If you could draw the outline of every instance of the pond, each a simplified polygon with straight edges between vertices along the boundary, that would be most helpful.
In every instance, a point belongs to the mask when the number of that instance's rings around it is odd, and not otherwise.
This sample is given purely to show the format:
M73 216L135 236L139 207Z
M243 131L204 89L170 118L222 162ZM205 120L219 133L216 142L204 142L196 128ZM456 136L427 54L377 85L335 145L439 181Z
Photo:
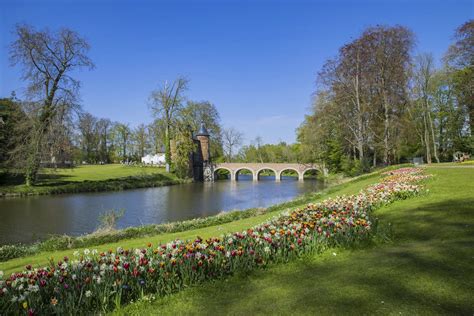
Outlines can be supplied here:
M265 207L288 200L307 192L321 190L324 186L323 182L315 180L298 181L293 177L283 177L281 182L276 182L272 176L262 176L258 182L253 182L250 175L241 175L238 181L223 180L212 183L194 183L162 187L115 192L72 194L18 198L0 199L0 244L15 243L29 243L39 239L43 239L52 234L66 234L75 236L92 232L98 228L100 215L109 210L124 210L124 214L117 224L118 228L176 221L214 215L222 211L239 210L255 207Z

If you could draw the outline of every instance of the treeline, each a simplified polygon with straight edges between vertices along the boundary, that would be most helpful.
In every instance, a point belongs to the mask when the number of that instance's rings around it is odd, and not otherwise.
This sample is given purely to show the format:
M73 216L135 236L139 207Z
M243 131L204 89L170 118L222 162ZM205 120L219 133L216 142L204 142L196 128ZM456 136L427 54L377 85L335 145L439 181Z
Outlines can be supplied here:
M105 118L98 118L87 112L77 109L73 111L68 107L59 110L54 117L43 140L40 153L42 165L48 165L61 166L84 163L93 164L102 164L124 162L140 162L142 157L146 154L165 153L165 122L158 114L151 124L140 124L134 128L125 123L115 122ZM17 164L18 155L30 134L36 118L36 110L40 105L20 101L14 95L10 98L0 99L0 115L4 123L0 137L0 159L3 167L20 167L21 163ZM180 126L184 126L194 132L198 130L201 123L205 124L213 140L211 144L212 156L218 158L222 156L221 128L219 114L215 106L207 101L199 102L187 101L176 113L173 118L171 139L175 138Z
M430 53L414 56L415 36L410 30L402 26L378 26L367 28L359 37L340 48L337 55L325 63L317 78L318 85L314 95L313 109L298 129L298 140L301 144L301 156L304 161L317 161L325 163L331 171L357 174L379 164L386 165L409 161L415 157L423 157L425 162L452 161L457 152L470 153L474 150L472 137L474 113L474 67L474 20L470 20L456 30L454 43L448 48L439 68Z
M288 144L285 142L280 142L277 144L264 144L261 138L258 137L248 145L242 146L236 159L241 162L268 163L277 163L296 162L301 161L300 144L296 143L292 144Z
M73 77L74 69L93 69L94 65L88 54L90 47L86 40L73 30L63 28L57 31L37 30L28 25L18 25L15 30L14 39L10 47L10 60L12 64L20 66L22 70L22 78L27 85L24 100L19 100L13 92L10 98L0 99L0 171L14 172L24 174L26 185L33 185L37 181L39 169L43 166L60 166L81 163L102 163L140 161L144 155L165 152L167 162L173 171L184 177L189 174L190 153L196 149L192 139L194 133L204 122L212 138L211 147L211 155L217 160L224 156L222 138L224 132L221 128L219 114L215 106L207 101L197 102L189 100L185 94L189 81L181 77L171 83L167 82L150 93L148 105L154 118L151 124L141 124L134 128L125 123L112 121L106 118L98 118L89 113L84 112L79 104L79 94L80 82Z

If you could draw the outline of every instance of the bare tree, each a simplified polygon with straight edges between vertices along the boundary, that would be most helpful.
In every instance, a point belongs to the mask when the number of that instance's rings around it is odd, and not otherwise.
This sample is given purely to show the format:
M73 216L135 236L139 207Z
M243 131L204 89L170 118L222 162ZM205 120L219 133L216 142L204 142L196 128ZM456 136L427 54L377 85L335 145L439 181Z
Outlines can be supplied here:
M262 138L259 136L258 135L255 139L255 145L257 152L259 162L262 163L264 162L263 159L261 151L261 149L263 142Z
M48 130L59 106L65 104L71 106L77 104L80 83L71 76L71 72L75 69L84 67L91 69L95 66L87 55L90 45L74 31L67 29L63 29L53 33L48 30L38 31L27 25L17 25L16 30L16 40L11 44L10 57L12 65L21 65L23 69L22 79L28 82L28 96L38 104L37 113L32 131L24 149L27 153L27 158L24 166L27 186L35 183L40 164L40 152L44 136Z
M222 133L222 137L225 151L227 156L227 161L230 162L232 161L233 153L234 149L239 146L242 145L243 139L243 134L239 131L234 128L227 128L229 129L224 129Z
M188 80L182 77L178 77L172 84L165 82L164 85L153 91L150 96L151 106L154 115L159 118L163 119L165 123L165 152L166 162L168 166L171 164L171 149L170 144L171 134L171 130L173 123L181 108L184 100L183 92L187 89L188 84Z
M435 159L439 164L438 152L435 138L435 134L433 124L433 120L431 115L432 111L431 98L432 100L431 91L431 87L435 72L434 67L434 61L432 55L428 54L424 54L417 56L414 78L415 86L415 91L417 99L421 108L421 116L423 128L423 142L425 146L426 156L428 164L432 162L431 153L431 144L433 147L433 154Z
M362 41L358 39L348 44L344 45L339 51L338 57L334 60L330 60L324 65L323 69L319 74L319 79L326 89L333 91L332 96L334 101L338 106L338 110L337 114L341 121L343 133L345 140L354 149L354 157L357 151L360 162L364 160L367 147L367 127L370 116L370 108L366 101L366 95L367 85L364 74L365 69L368 57L368 53L363 51Z
M67 104L59 106L53 118L48 131L45 136L46 143L44 149L49 155L50 164L54 166L62 165L66 165L67 162L71 162L73 155L73 145L72 140L74 136L74 117Z
M396 156L396 148L397 136L400 131L400 119L405 115L405 107L408 102L407 89L409 77L410 57L410 53L414 43L414 37L410 30L401 26L388 27L382 26L376 26L368 29L364 32L361 39L364 49L371 52L373 57L373 61L368 67L369 74L371 79L371 88L374 92L370 100L379 107L377 116L383 120L382 136L383 160L384 164L391 164Z

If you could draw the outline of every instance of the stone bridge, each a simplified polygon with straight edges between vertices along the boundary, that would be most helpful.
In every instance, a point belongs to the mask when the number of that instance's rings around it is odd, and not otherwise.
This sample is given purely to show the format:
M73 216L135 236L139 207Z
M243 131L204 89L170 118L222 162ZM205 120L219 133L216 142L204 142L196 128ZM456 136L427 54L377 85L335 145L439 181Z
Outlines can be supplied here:
M258 181L260 173L265 170L269 170L273 172L275 176L276 181L281 181L281 176L284 171L295 171L298 175L298 180L303 180L306 172L310 170L315 170L326 175L328 171L319 164L310 164L288 163L220 163L214 165L214 170L213 179L217 178L216 177L216 172L223 169L229 171L230 175L232 181L238 180L238 176L240 171L244 170L248 170L252 173L252 177L254 181Z

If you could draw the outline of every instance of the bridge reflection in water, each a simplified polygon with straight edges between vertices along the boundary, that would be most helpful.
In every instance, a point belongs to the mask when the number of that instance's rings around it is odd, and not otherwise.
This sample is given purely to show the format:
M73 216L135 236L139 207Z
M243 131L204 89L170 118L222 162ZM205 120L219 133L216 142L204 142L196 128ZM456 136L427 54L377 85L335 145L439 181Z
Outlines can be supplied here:
M286 171L295 171L298 175L298 179L302 181L306 172L314 170L321 173L326 176L327 170L322 166L318 164L310 164L288 163L220 163L214 165L214 179L217 179L216 175L217 171L222 170L227 170L230 174L230 178L232 182L238 180L238 176L240 171L246 170L250 172L254 181L258 181L260 173L265 170L271 170L275 175L275 181L281 181L282 173Z

